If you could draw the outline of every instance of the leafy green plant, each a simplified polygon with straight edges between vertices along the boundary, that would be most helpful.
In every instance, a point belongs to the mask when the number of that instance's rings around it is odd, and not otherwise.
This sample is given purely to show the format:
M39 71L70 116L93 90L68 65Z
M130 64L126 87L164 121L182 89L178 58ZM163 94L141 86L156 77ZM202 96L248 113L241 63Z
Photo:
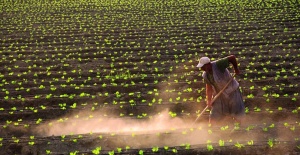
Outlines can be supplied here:
M268 141L269 148L270 146L272 148L274 145L274 141L271 137Z
M110 151L107 153L110 155L114 155L115 154L114 150Z
M175 148L173 148L172 151L173 153L177 153L179 151Z
M92 150L92 153L96 155L99 155L101 151L101 147L96 147L96 148Z
M46 154L52 154L51 150L45 150Z
M139 150L139 155L143 155L144 153L144 151L143 150Z
M42 119L40 117L36 122L36 124L40 124L42 121Z
M208 151L212 151L214 149L213 145L212 145L210 140L208 140L207 143L207 149Z
M122 152L122 148L117 148L117 153L121 153Z
M152 147L152 152L158 152L159 151L159 147L155 146L156 147Z
M244 145L239 143L240 142L236 142L235 145L237 148L242 149L240 148L244 147Z
M253 144L254 146L254 142L255 141L251 140L247 142L247 144L252 146Z
M225 146L225 141L223 140L219 140L219 146Z
M73 151L75 152L70 152L70 155L75 155L80 152L78 151Z
M176 117L177 116L176 112L171 112L170 110L169 115L172 117Z

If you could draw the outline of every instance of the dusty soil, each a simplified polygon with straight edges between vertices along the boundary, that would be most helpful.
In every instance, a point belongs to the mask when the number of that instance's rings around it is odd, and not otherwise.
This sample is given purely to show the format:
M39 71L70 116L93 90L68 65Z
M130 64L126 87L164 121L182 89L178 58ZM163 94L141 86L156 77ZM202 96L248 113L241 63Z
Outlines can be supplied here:
M215 3L207 6L167 4L161 4L141 10L137 7L114 8L91 5L61 9L57 8L48 12L23 11L3 10L0 15L6 20L1 23L0 50L1 58L0 126L0 155L19 154L25 155L50 154L97 154L97 148L101 148L100 154L252 154L300 154L299 90L299 41L299 11L296 5L288 4L267 6L263 4L251 5L247 7L231 6L217 7ZM247 109L247 113L243 125L235 126L232 120L228 119L221 124L211 127L207 123L209 112L207 111L194 125L194 121L205 106L204 98L205 94L204 85L199 69L195 67L198 58L205 55L217 59L234 53L238 58L241 74L237 76Z

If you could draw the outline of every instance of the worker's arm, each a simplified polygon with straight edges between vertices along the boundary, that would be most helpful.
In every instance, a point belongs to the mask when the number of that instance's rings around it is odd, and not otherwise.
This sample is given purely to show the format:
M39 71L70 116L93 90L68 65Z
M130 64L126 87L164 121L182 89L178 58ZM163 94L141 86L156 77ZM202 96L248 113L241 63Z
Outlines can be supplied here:
M238 68L238 66L236 58L234 55L230 55L229 57L228 55L228 60L233 66L235 71L235 75L236 73L238 75L240 72Z
M212 101L211 103L212 95L213 93L211 92L213 92L212 87L211 85L207 84L206 85L206 92L207 106L210 107L212 106Z

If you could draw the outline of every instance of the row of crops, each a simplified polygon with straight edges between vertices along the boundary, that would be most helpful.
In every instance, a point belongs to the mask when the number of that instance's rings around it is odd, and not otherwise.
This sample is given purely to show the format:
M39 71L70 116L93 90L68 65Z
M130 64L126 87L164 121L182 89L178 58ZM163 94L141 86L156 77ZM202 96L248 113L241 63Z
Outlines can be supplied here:
M245 1L241 2L229 1L163 1L149 0L127 1L119 0L59 1L38 0L18 1L5 0L0 6L1 10L0 55L0 91L0 152L7 154L28 154L32 153L49 154L175 154L223 152L250 154L263 154L267 151L288 152L292 153L299 152L299 113L300 109L299 100L299 41L299 18L298 1ZM207 125L208 111L199 120L197 124L190 126L205 106L205 86L201 77L202 73L196 66L201 56L209 56L214 60L232 54L237 55L241 73L238 77L246 106L246 124L238 126L229 123L221 126L213 127ZM251 151L253 147L257 148L256 152Z
M15 136L9 139L7 138L2 138L1 142L5 144L10 143L10 147L5 147L17 149L19 145L23 146L22 154L26 153L34 149L44 154L69 154L73 153L96 154L100 153L105 154L121 153L128 154L153 154L160 153L181 154L200 151L204 153L208 151L222 151L229 150L234 153L233 149L240 150L237 152L249 152L262 154L263 150L261 147L270 148L271 153L273 149L282 153L288 152L293 153L293 147L297 148L298 147L295 143L299 145L299 137L294 135L299 135L299 124L276 124L266 125L267 124L259 126L251 125L246 128L234 129L236 133L232 134L232 128L227 126L223 126L219 128L207 128L175 129L167 131L151 131L154 133L141 133L137 132L123 133L94 133L69 135L65 135L46 137L41 137L32 135L19 137ZM196 144L192 136L196 136L200 138ZM272 138L272 132L275 132L279 138ZM231 136L230 138L224 138L223 134L227 134ZM44 149L35 149L35 145L42 147ZM258 138L259 133L260 134L265 136L262 138ZM253 151L253 147L257 147L257 152ZM208 136L201 137L198 135L204 135L205 134L210 135ZM107 146L107 145L112 144L116 147ZM277 133L278 132L284 132L284 137L282 133ZM237 141L237 136L240 137Z

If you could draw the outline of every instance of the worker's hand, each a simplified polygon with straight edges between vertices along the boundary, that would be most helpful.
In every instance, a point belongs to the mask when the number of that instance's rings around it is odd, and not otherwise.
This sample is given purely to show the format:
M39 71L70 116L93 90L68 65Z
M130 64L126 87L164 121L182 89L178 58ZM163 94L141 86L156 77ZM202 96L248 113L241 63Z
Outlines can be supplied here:
M212 107L212 102L211 101L207 101L207 105L209 108Z

